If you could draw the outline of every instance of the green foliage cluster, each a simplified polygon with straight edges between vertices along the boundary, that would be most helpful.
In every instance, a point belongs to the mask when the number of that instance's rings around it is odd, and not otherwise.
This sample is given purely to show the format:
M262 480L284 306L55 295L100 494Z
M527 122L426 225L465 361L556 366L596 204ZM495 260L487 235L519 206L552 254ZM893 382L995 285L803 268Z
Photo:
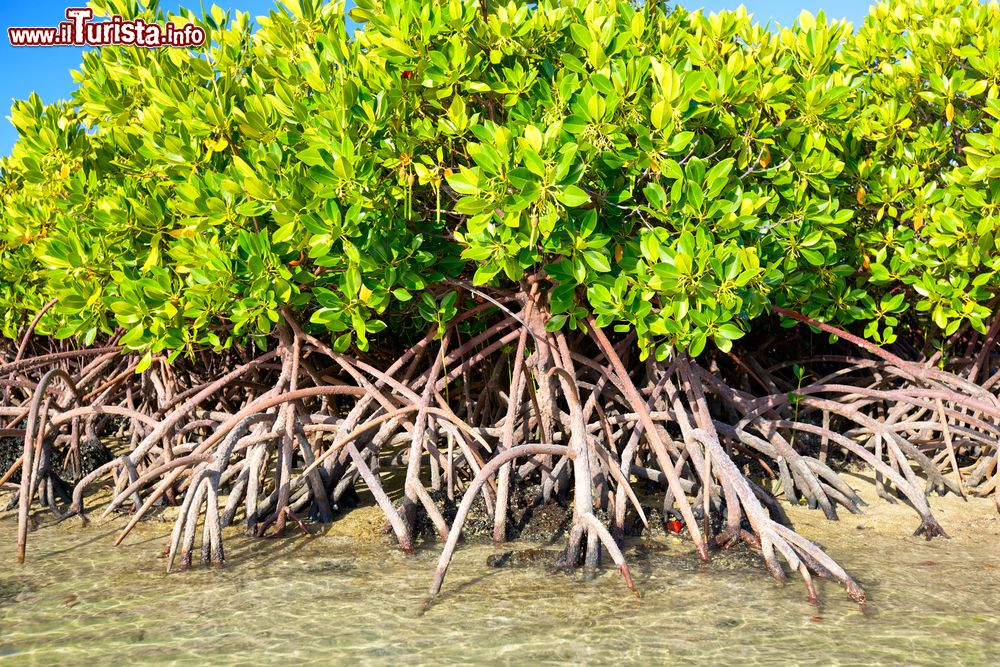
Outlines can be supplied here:
M771 32L740 11L710 15L618 0L567 0L479 4L460 0L358 0L351 14L363 29L348 35L342 2L287 0L253 29L249 16L221 11L169 17L179 24L196 19L211 36L203 50L105 48L85 53L71 102L44 106L36 96L14 104L11 117L21 136L11 156L0 161L0 325L8 338L52 297L59 302L40 322L40 332L90 341L121 326L125 346L153 352L224 346L268 334L286 306L332 336L338 349L366 345L391 322L443 324L461 307L443 279L463 276L479 284L510 284L543 271L550 282L551 327L574 326L591 313L600 325L638 331L642 352L663 357L676 345L698 354L710 343L726 351L772 303L840 324L862 323L866 335L887 344L903 331L952 333L965 321L981 332L998 287L1000 228L1000 20L996 6L971 1L923 0L877 4L860 28L803 13L793 27ZM97 13L137 15L134 0L94 0Z
M1000 66L1000 11L996 3L932 1L878 5L842 54L845 68L862 78L852 136L859 145L847 161L846 179L856 191L855 235L869 279L858 283L873 299L863 301L855 319L868 321L865 333L880 342L893 342L899 322L908 318L926 328L933 324L950 336L965 322L984 333L984 321L994 312L1000 266Z

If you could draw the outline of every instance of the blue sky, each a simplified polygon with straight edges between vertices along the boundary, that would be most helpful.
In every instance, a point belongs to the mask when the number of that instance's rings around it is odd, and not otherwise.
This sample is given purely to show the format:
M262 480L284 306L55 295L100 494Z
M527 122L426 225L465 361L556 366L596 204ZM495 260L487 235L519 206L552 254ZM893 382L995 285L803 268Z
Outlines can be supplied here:
M25 99L34 91L47 103L68 98L75 87L69 72L81 63L81 49L76 47L53 47L13 48L8 41L6 29L11 26L54 26L64 19L66 6L81 6L85 0L28 0L4 3L5 7L0 16L0 138L0 156L9 154L16 140L16 131L7 118L13 99ZM802 8L815 13L824 8L831 17L848 19L858 25L867 13L870 0L744 0L743 2L758 21L790 25ZM214 0L222 9L246 11L255 16L266 14L275 6L276 0ZM690 9L701 7L710 11L736 8L741 0L693 0L680 3ZM201 0L161 0L160 5L165 12L174 11L180 6L196 8L201 6ZM213 0L205 0L205 7L211 6Z

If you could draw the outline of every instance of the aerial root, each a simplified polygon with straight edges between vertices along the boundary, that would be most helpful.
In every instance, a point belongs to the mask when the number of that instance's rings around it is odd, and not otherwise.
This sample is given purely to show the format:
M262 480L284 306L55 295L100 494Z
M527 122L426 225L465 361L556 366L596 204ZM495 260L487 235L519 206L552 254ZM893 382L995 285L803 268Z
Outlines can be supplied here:
M190 566L200 533L202 563L224 562L223 530L240 521L250 535L280 534L286 523L332 522L351 504L355 487L368 489L402 551L413 551L426 536L417 518L425 516L444 546L430 593L439 593L474 500L482 493L495 542L514 536L512 497L533 496L575 508L560 566L596 572L603 552L609 555L631 591L636 588L621 548L629 535L656 527L649 509L680 519L699 557L742 543L760 551L766 570L779 581L796 572L813 600L817 577L836 579L859 602L865 593L826 553L793 530L772 489L835 520L839 509L859 514L865 504L838 471L846 460L862 462L875 473L882 493L912 506L920 522L915 535L947 536L930 509L923 486L968 495L1000 494L1000 403L991 384L884 355L862 358L828 354L800 360L809 371L792 377L787 366L732 353L703 364L679 353L664 362L632 360L630 336L614 342L592 319L576 338L546 331L548 305L532 282L522 294L485 293L507 311L488 300L463 312L436 337L433 331L386 363L336 352L301 329L289 314L279 327L278 348L260 355L221 353L202 368L155 357L148 372L134 374L139 359L108 344L92 355L60 350L2 364L12 372L0 410L2 437L23 437L21 450L0 473L18 509L19 557L24 558L33 502L60 518L84 514L84 496L94 485L111 476L113 493L101 516L133 506L120 543L140 520L165 504L180 503L167 550L168 569ZM115 455L83 470L65 512L66 490L53 464L81 457L88 441L112 441ZM473 336L458 326L488 312L495 317ZM462 496L450 523L445 500ZM401 487L393 484L393 466L406 471Z

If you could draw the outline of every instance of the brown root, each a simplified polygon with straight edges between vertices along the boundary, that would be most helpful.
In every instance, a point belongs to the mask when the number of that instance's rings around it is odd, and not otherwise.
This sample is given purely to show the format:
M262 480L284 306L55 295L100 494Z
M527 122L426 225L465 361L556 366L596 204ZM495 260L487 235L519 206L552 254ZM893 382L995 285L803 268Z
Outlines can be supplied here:
M991 353L968 354L968 367L943 369L908 360L818 322L803 319L862 349L796 356L809 371L791 375L787 359L769 360L765 350L710 354L697 361L679 353L664 361L632 359L634 336L615 337L590 318L583 333L547 332L549 312L542 279L526 281L522 291L502 293L453 280L453 286L483 301L408 347L387 355L338 353L285 312L271 351L231 350L169 364L159 355L145 372L137 374L139 355L121 354L114 338L86 351L51 345L28 331L3 354L0 441L16 443L0 472L0 489L10 488L18 511L19 560L24 559L33 510L40 505L59 519L84 512L84 501L95 486L110 479L111 497L102 514L132 510L118 543L142 520L168 504L179 505L168 548L168 569L192 565L199 532L202 563L224 562L223 528L240 522L250 535L280 535L291 520L307 533L310 524L335 522L359 491L369 491L400 548L409 553L433 538L445 542L430 594L439 593L474 501L482 494L494 542L512 535L512 495L573 506L562 567L597 573L602 556L609 556L631 591L637 590L622 549L629 537L649 530L654 510L687 535L700 559L741 542L760 551L765 567L776 580L799 575L811 600L816 599L815 577L836 578L854 600L864 601L864 591L828 554L793 529L779 501L802 503L835 521L841 512L862 513L863 502L837 471L848 465L862 464L874 473L881 496L911 505L920 523L916 535L947 537L925 498L928 491L1000 497L999 369ZM80 444L93 439L112 444L115 457L83 471ZM57 464L80 473L67 513ZM1000 336L1000 325L993 325L987 340Z

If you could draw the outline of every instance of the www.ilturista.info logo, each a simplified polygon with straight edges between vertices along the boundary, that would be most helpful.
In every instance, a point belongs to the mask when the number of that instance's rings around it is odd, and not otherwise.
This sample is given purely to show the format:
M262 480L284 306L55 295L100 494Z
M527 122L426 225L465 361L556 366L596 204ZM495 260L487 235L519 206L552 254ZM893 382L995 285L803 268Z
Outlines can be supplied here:
M206 36L204 29L191 23L177 27L171 21L164 24L149 23L139 18L127 20L116 14L106 21L92 22L93 12L90 8L66 8L65 13L66 20L55 27L9 27L7 31L10 43L13 47L44 46L93 46L122 45L152 48L163 47L197 47L204 43Z

